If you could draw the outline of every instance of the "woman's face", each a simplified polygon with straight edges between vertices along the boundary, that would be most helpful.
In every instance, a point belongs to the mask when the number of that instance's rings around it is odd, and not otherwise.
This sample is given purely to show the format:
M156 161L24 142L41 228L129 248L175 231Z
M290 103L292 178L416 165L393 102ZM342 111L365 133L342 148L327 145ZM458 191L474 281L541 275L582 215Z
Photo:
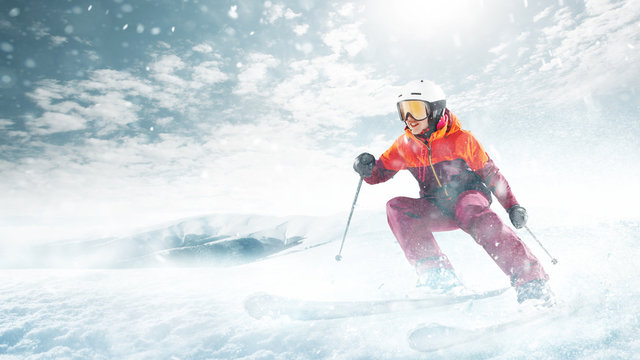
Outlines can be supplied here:
M427 130L428 126L428 119L424 119L419 121L414 118L409 113L405 122L407 126L414 135L418 135L422 133Z

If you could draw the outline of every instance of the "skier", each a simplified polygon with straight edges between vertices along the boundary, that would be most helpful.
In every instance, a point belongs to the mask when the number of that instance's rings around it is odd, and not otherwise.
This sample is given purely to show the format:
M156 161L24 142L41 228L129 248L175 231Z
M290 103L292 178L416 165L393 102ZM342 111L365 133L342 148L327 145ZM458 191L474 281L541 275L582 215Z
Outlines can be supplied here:
M540 263L511 228L504 224L499 217L490 207L492 193L506 210L514 227L521 228L527 223L527 212L518 202L505 178L477 140L469 131L462 130L460 120L447 108L444 92L431 81L421 81L408 86L398 97L397 106L401 120L405 125L405 131L377 161L370 153L362 153L356 158L353 168L369 184L377 184L389 180L400 170L406 169L417 179L420 189L420 198L397 197L390 200L386 206L388 222L407 259L415 268L418 275L418 285L442 291L447 291L461 285L452 265L435 240L433 232L461 229L471 235L476 242L482 246L504 273L510 277L511 285L516 289L518 303L530 299L550 300L551 294L547 285L548 277Z

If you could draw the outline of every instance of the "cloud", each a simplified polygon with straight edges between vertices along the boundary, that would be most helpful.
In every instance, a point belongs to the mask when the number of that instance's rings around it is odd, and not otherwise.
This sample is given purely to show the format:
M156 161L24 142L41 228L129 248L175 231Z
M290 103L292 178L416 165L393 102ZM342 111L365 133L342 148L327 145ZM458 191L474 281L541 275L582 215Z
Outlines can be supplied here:
M502 43L490 49L489 50L490 53L496 54L496 55L501 53L509 44L507 43Z
M160 117L162 118L157 118L155 121L155 123L161 126L165 126L169 124L175 120L173 117Z
M489 102L496 105L508 100L511 108L519 106L520 99L527 103L536 102L550 104L564 104L581 101L592 94L606 94L618 91L629 91L631 84L640 82L640 68L632 65L640 61L640 54L627 46L629 39L637 38L637 27L624 25L636 23L640 7L639 2L620 2L586 1L587 13L579 13L567 7L547 8L534 17L534 23L519 35L503 41L488 50L498 56L485 65L484 76L457 96L458 105L469 109L486 108ZM510 94L527 93L522 97L510 96ZM476 101L481 98L486 100Z
M191 139L168 135L156 143L151 143L145 136L114 139L110 140L91 138L77 144L70 143L60 146L44 143L33 143L42 148L44 156L13 162L11 166L3 168L2 186L10 184L14 191L6 196L6 202L1 210L5 212L21 201L25 201L14 214L19 215L22 211L39 213L45 216L53 216L65 214L107 216L120 213L132 215L131 207L141 206L138 210L152 211L145 203L159 206L176 179L192 175L193 165L192 161L203 155L196 144ZM159 201L153 201L160 193Z
M79 98L84 98L87 93L106 93L114 91L123 92L131 96L152 97L156 89L153 84L146 80L132 75L128 72L108 69L101 69L91 72L88 80L75 81L69 82L66 89L70 89L79 88L84 90ZM60 88L59 92L64 91Z
M220 70L220 66L221 64L217 61L205 61L194 67L192 77L195 83L198 84L208 85L215 84L226 81L230 78L227 74Z
M37 22L32 23L28 28L27 26L27 30L33 34L36 40L40 40L42 38L51 36L49 32L51 30L41 22L35 21Z
M211 53L213 50L213 49L209 44L203 43L192 47L192 51L193 50L200 53L207 54Z
M585 0L584 3L585 7L585 11L588 15L593 16L599 16L604 14L617 8L619 8L619 4L614 1L604 0Z
M221 70L222 63L218 60L210 60L199 62L187 62L177 55L172 54L160 56L154 63L150 65L150 77L157 82L153 84L154 88L153 93L149 95L153 101L157 101L163 108L182 112L192 106L196 106L200 104L204 101L203 96L207 96L199 92L204 88L217 85L222 82L229 80L230 76ZM210 56L216 59L220 57L216 53Z
M141 108L130 100L137 97L150 97L154 92L151 86L137 79L126 73L112 70L98 70L93 73L88 80L76 80L65 83L51 80L42 81L35 90L27 94L38 106L44 112L41 116L33 118L27 118L26 122L34 135L46 135L65 132L90 129L89 124L93 124L91 129L102 135L107 134L121 127L139 120L137 113Z
M192 132L197 129L185 129L175 118L182 120L193 111L201 111L203 115L210 109L211 95L202 89L216 86L230 78L222 70L220 60L189 62L175 55L166 55L149 64L147 78L135 76L125 71L103 69L92 71L87 79L64 81L48 80L40 81L28 95L42 115L24 115L29 142L19 141L18 136L25 137L25 133L11 132L12 142L2 147L9 153L20 154L11 168L3 168L2 184L10 184L26 172L32 172L33 178L11 185L15 191L5 204L4 211L22 199L34 203L22 207L23 211L33 211L36 207L53 212L107 214L113 211L127 212L131 199L143 199L144 203L153 202L154 191L164 193L174 185L175 178L189 176L199 179L201 172L198 161L206 158L198 137L178 135L183 132ZM64 146L53 145L41 140L40 136L66 133ZM143 130L135 127L152 120L159 130L152 138L147 125ZM27 154L40 154L32 162L20 161ZM3 119L0 123L0 128L9 126L14 123ZM167 125L177 129L173 135L166 132ZM18 146L27 147L29 151L19 151ZM198 125L201 130L207 131L204 123ZM161 199L153 206L157 206L165 200ZM177 193L187 190L181 186ZM120 129L117 136L110 136Z
M43 155L5 163L0 159L0 187L12 190L3 194L0 216L38 215L38 220L50 224L59 224L62 218L74 219L74 223L90 222L109 234L124 228L136 228L168 220L205 213L258 213L274 215L307 214L324 214L328 211L341 211L348 207L353 188L339 185L354 179L350 167L337 165L350 163L352 150L343 151L339 157L322 148L297 127L273 114L266 114L255 121L238 124L217 123L199 137L163 133L153 142L146 136L107 138L89 138L82 142L66 144L62 146L33 141L31 146L40 146ZM64 236L57 233L50 236L33 235L39 241L50 241ZM322 181L322 187L333 191L308 191Z
M355 126L357 120L365 117L385 115L393 111L393 99L397 89L392 85L394 79L376 76L373 68L342 61L337 56L333 55L307 60L295 61L289 64L289 75L276 86L271 98L278 108L293 114L294 119L301 121L307 128L333 128L333 130L345 130Z
M34 21L28 28L27 26L27 30L34 36L36 40L41 40L39 39L47 38L53 47L58 47L63 45L68 42L68 38L64 36L56 35L52 35L49 27L38 21Z
M306 34L309 28L309 24L301 24L303 25L298 25L294 26L293 31L299 36Z
M150 66L152 72L151 74L153 78L163 83L177 87L185 87L186 81L174 73L177 71L185 68L185 64L179 56L175 55L164 55Z
M229 205L246 212L263 211L269 209L275 213L321 213L330 209L339 211L346 206L348 195L352 190L339 186L353 177L351 168L337 165L350 163L352 151L344 151L337 154L322 146L310 133L312 119L307 119L307 123L295 124L281 119L278 113L262 115L257 121L238 124L220 124L211 131L216 134L216 140L209 141L203 145L210 156L202 163L209 177L210 192L234 194L235 203ZM308 190L317 186L320 180L323 188L334 190L330 192L316 192ZM220 170L224 168L224 176L220 176Z
M287 214L294 209L300 213L309 212L309 204L314 203L315 212L338 207L341 200L347 199L346 189L338 189L329 195L308 191L308 187L322 178L325 184L339 183L346 176L353 177L349 169L335 166L336 158L305 134L305 130L279 118L277 114L265 114L255 121L232 124L223 122L215 124L197 138L183 135L163 133L154 142L143 134L131 137L101 138L88 138L83 141L62 146L38 142L44 154L36 158L20 160L2 168L1 186L11 184L12 192L4 195L0 213L10 212L15 215L38 212L46 217L67 215L100 216L115 216L137 221L138 216L158 215L163 212L187 214L206 211L274 213ZM340 155L350 158L351 152Z
M290 20L294 19L301 16L301 13L296 13L292 10L289 8L288 7L284 14L285 19Z
M295 13L292 9L288 8L282 3L274 3L270 1L265 1L264 4L263 16L260 20L260 23L265 24L273 24L280 19L284 18L287 20L291 20L301 16L301 13Z
M308 60L281 60L270 54L259 52L249 53L237 76L221 71L226 61L203 46L193 61L186 55L167 54L156 56L143 76L124 71L103 69L90 72L88 79L66 81L42 80L29 95L43 115L27 121L31 130L30 149L37 148L40 155L29 162L22 158L3 170L1 184L16 190L5 198L0 212L7 213L21 201L29 203L20 207L22 214L38 212L46 216L65 214L72 216L122 216L118 221L138 221L138 214L148 214L157 220L162 212L186 215L211 211L273 213L322 213L346 209L353 189L340 186L354 177L348 165L355 151L351 144L336 144L328 149L322 143L327 137L338 134L344 136L362 117L386 114L393 110L389 102L392 79L377 76L373 68L352 63L335 54ZM231 122L208 120L217 117L209 104L217 99L203 88L217 89L223 82L236 80L232 93L245 97L259 110L254 114L239 113ZM68 134L70 140L61 146L48 143L38 136L56 133L67 133L74 130L82 133ZM308 191L309 186L315 186L321 178L323 185L335 189L330 193ZM226 114L234 114L235 105L225 106ZM187 122L194 111L196 122ZM149 132L149 121L155 129Z
M238 83L233 92L238 95L255 94L259 94L260 87L264 84L268 74L268 70L279 65L280 61L270 54L258 53L252 53L248 55L248 64L242 68L242 70L238 75Z
M27 96L35 102L42 115L32 116L26 120L33 135L47 135L72 131L84 130L100 136L108 135L119 130L126 130L130 124L134 124L159 112L182 114L206 113L209 108L210 93L204 89L211 89L230 79L229 75L221 70L222 64L220 60L208 60L197 62L187 62L178 56L170 54L161 56L148 66L148 76L143 78L124 71L101 69L91 72L88 79L64 81L46 80L39 82ZM246 76L256 76L259 72L254 72ZM216 58L220 57L214 54L210 57Z
M68 42L68 40L66 37L60 36L51 36L50 39L51 43L54 47L56 46L60 46Z
M43 115L31 121L27 122L27 125L31 131L38 135L46 135L55 133L72 131L85 129L87 126L87 120L75 115L70 115L62 113L50 112L45 112Z
M297 50L307 55L312 53L314 48L311 42L305 42L303 43L296 43L295 47L296 49Z
M0 129L4 130L10 127L14 124L14 121L13 121L6 119L1 119L0 117Z
M361 32L359 28L361 24L348 24L336 29L330 31L322 37L323 42L330 47L333 52L337 54L341 54L345 52L352 57L359 53L368 46L368 45L365 35Z
M274 4L270 1L265 1L264 6L263 14L263 18L261 19L261 23L267 23L272 24L276 21L284 16L284 9L285 7L283 3Z
M94 103L81 111L88 118L94 121L98 131L96 132L100 135L108 134L131 123L134 123L139 120L138 113L141 108L137 105L125 98L126 94L114 92L107 92L109 93L93 96L89 100Z
M551 6L546 8L545 9L535 16L534 15L533 21L534 23L539 21L549 16L551 13L553 9Z
M233 19L238 19L238 15L237 10L238 6L236 5L232 5L229 10L228 12L228 16Z
M353 17L355 14L356 6L352 3L346 3L338 10L338 14L344 17Z
M208 21L221 21L213 31L186 42L166 31L138 56L126 49L128 63L94 71L96 64L117 64L109 60L123 53L104 54L87 42L84 52L99 60L81 69L87 77L70 80L34 80L29 96L35 105L19 117L0 116L1 143L0 188L4 189L0 214L28 214L121 217L137 223L144 215L156 222L162 217L210 212L307 213L349 210L355 187L354 174L350 167L354 155L363 151L382 153L401 129L393 110L397 84L426 71L452 82L443 85L453 96L453 107L463 104L466 111L501 108L494 104L507 104L511 107L534 102L542 108L546 102L585 98L587 93L638 82L637 22L638 2L589 3L589 14L556 5L536 14L530 7L526 24L514 23L492 35L492 27L481 29L493 43L475 44L469 34L457 29L460 47L452 47L450 34L441 42L445 60L423 53L411 54L410 67L388 55L405 53L387 45L404 41L404 28L374 22L356 2L341 4L304 1L295 4L306 11L298 13L279 1L259 2L254 11L261 24L229 20L239 12L243 3L215 6L197 5ZM37 23L26 31L46 46L52 41L49 27ZM389 51L374 60L368 46ZM56 51L63 51L77 40L73 35ZM143 34L116 32L144 40L152 25ZM434 40L438 32L426 31L418 35ZM234 23L235 36L229 37L229 23ZM184 23L199 29L198 19ZM479 23L457 22L463 27ZM482 16L491 12L487 3ZM386 118L394 119L389 127Z
M567 9L559 9L554 16L554 24L543 29L546 38L541 40L557 45L551 48L538 46L538 58L543 58L546 51L547 60L540 70L553 70L555 74L553 85L562 90L562 95L558 91L559 99L580 98L589 93L603 93L627 83L633 79L640 80L640 69L631 65L640 61L640 54L629 50L622 45L630 38L637 36L630 27L619 25L637 22L637 15L640 11L640 4L636 2L626 2L622 5L616 4L605 5L601 2L588 1L586 5L592 15L577 21ZM565 84L572 84L568 88Z

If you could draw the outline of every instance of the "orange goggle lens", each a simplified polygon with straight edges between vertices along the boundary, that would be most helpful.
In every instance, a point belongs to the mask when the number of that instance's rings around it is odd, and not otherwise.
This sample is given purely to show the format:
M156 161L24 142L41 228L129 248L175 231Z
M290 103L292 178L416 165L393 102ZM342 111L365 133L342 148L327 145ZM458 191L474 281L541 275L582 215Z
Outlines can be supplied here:
M416 120L420 121L426 119L429 115L429 104L424 101L418 100L406 100L398 103L398 109L402 122L406 121L409 114Z

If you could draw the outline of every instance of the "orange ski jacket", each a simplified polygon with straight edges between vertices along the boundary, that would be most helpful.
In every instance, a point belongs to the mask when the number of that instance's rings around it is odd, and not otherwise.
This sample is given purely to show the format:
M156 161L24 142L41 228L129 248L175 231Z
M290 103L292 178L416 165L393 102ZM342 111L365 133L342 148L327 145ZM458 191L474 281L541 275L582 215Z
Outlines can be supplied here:
M433 133L426 139L413 135L408 128L376 162L371 176L364 179L369 185L386 181L393 177L398 171L408 169L417 180L420 188L420 196L427 198L440 207L446 213L452 214L458 196L466 190L480 190L491 201L492 192L504 208L508 209L518 203L508 183L497 167L471 132L462 129L459 119L447 109L445 115L446 125Z

